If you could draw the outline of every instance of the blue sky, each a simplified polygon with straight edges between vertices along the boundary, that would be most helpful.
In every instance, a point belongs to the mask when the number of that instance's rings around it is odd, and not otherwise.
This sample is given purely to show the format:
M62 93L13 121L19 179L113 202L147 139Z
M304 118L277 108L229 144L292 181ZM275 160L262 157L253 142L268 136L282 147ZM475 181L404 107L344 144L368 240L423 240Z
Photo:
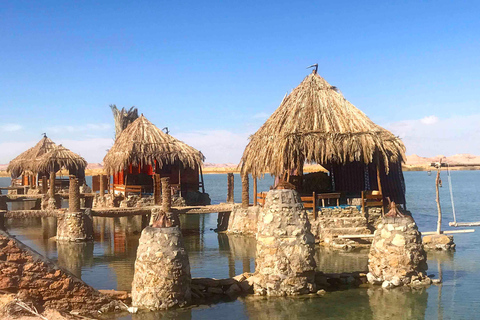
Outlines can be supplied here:
M120 107L134 106L160 128L168 126L172 134L204 152L209 163L238 162L248 138L278 106L284 95L298 85L310 71L304 68L314 63L319 63L319 74L342 91L345 97L375 121L403 138L409 154L415 153L426 156L441 154L469 153L480 154L480 90L480 2L475 1L292 1L54 1L1 1L0 7L0 163L5 163L41 138L44 131L55 141L82 155L90 162L100 162L113 141L113 120L108 104L115 104Z

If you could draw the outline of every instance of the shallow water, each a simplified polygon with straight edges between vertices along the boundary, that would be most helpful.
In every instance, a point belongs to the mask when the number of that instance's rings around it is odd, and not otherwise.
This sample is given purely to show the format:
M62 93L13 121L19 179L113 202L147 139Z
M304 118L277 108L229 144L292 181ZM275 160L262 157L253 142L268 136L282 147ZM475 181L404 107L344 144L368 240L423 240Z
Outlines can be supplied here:
M476 233L455 235L457 250L454 254L437 253L428 255L429 273L437 276L440 267L444 281L442 286L432 286L425 290L394 290L386 292L381 289L354 289L331 293L321 298L260 298L250 297L211 306L174 311L121 316L120 319L208 319L225 317L231 319L395 319L477 319L477 306L480 300L480 253L478 249L480 242L480 235ZM86 244L59 244L48 239L55 235L56 223L54 218L31 219L7 221L8 231L36 250L57 262L97 289L130 290L136 250L142 225L141 217L126 218L95 218L95 242ZM212 231L216 226L217 214L181 216L182 228L190 261L192 276L222 278L254 270L255 238L248 237L219 235ZM408 209L412 212L421 231L434 231L437 221L434 184L435 175L428 176L426 172L405 172ZM452 180L458 221L480 221L480 213L476 210L480 205L478 194L480 190L480 171L453 171ZM318 269L327 272L360 271L367 269L367 251L350 253L327 250L318 248L316 254ZM226 197L226 174L205 175L206 190L210 195L213 203L224 202ZM447 230L452 214L446 173L442 173L443 185L441 192L443 215L443 228ZM240 177L235 175L235 198L239 203L241 195ZM259 191L267 191L272 181L270 176L259 182ZM9 179L0 177L0 186L9 185Z

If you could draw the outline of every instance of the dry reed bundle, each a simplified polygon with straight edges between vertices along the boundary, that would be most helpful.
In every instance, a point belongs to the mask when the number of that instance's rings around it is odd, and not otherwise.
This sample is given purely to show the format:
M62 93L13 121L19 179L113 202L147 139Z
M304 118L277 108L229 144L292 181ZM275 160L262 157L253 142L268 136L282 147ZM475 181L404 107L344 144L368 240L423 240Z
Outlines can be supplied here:
M79 155L73 152L61 145L59 145L38 159L35 164L34 171L37 172L55 172L61 169L65 169L76 172L80 170L85 170L87 163L85 159Z
M120 110L117 108L115 104L112 105L110 105L113 114L115 126L115 138L119 137L120 133L131 123L138 118L138 109L133 106L127 111L124 107Z
M36 163L40 157L52 150L56 147L55 143L45 135L35 146L27 150L12 160L10 162L7 168L7 172L11 174L12 178L17 178L25 172L35 172Z
M389 162L405 161L405 148L401 140L390 132L372 122L367 116L348 101L332 86L324 79L314 72L305 78L299 86L293 90L291 94L284 98L279 107L262 126L250 139L241 159L241 171L250 173L255 177L260 177L267 172L277 176L294 169L302 168L304 163L314 163L325 165L333 163L340 164L356 161L361 161L367 164L373 162L383 162L387 171Z
M121 171L127 168L130 164L134 166L154 165L156 160L160 168L167 164L172 164L177 161L181 162L186 167L195 168L201 166L205 158L201 152L165 133L141 115L141 116L128 126L117 138L114 144L104 158L104 169L109 174L113 174Z

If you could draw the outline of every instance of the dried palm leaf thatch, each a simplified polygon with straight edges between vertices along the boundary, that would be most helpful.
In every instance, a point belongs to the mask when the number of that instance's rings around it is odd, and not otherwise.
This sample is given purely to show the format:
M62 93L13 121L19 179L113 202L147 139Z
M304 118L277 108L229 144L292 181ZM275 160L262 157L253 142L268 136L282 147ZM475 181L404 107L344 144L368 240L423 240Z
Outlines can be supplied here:
M344 98L342 94L314 71L304 79L300 85L291 92L282 102L279 107L262 126L256 133L252 135L242 157L240 165L242 172L250 173L255 177L260 177L268 172L276 176L291 170L303 167L304 163L315 163L323 165L333 164L343 164L355 161L361 161L367 164L373 162L383 162L388 174L388 166L389 162L405 161L405 147L401 140L390 132L374 123L361 111Z
M156 161L160 168L167 164L172 164L178 160L185 167L189 167L194 169L201 166L205 158L201 152L165 133L141 115L122 132L104 158L104 168L108 174L113 174L121 171L125 169L130 165L136 166L153 165Z
M40 157L52 150L56 147L55 143L45 135L35 146L27 150L12 160L10 162L7 168L7 170L11 175L12 178L17 178L25 172L35 172L36 163Z
M35 166L35 172L55 172L61 169L66 169L70 171L74 171L85 170L87 163L85 159L79 155L73 152L61 145L58 145L50 151L42 156L36 161Z
M120 109L119 111L115 104L111 105L110 106L113 114L115 126L115 138L119 137L120 133L131 123L137 119L138 117L138 110L133 105L128 111L124 108Z

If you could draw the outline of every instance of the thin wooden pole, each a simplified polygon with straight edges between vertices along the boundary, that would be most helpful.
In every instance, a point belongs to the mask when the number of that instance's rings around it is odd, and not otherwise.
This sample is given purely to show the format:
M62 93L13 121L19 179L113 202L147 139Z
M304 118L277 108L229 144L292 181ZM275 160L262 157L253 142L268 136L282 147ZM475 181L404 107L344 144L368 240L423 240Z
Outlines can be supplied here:
M205 193L204 182L202 167L200 166L201 183L202 189L202 193Z
M317 214L317 210L316 206L317 208L316 202L317 198L316 200L316 194L317 193L313 192L313 210L314 220L316 220L318 215Z
M436 200L438 213L437 228L437 234L441 234L442 213L441 211L440 198L439 191L440 179L441 161L437 168L436 185Z
M385 209L385 205L383 199L384 198L383 193L381 181L380 174L380 157L378 151L377 154L377 162L376 166L377 176L378 192L379 190L381 197L382 195L382 217L384 214Z
M227 203L234 203L234 174L232 173L228 173L227 176Z
M256 206L257 206L257 178L254 178L253 183L253 197L254 197L253 201L253 205Z

